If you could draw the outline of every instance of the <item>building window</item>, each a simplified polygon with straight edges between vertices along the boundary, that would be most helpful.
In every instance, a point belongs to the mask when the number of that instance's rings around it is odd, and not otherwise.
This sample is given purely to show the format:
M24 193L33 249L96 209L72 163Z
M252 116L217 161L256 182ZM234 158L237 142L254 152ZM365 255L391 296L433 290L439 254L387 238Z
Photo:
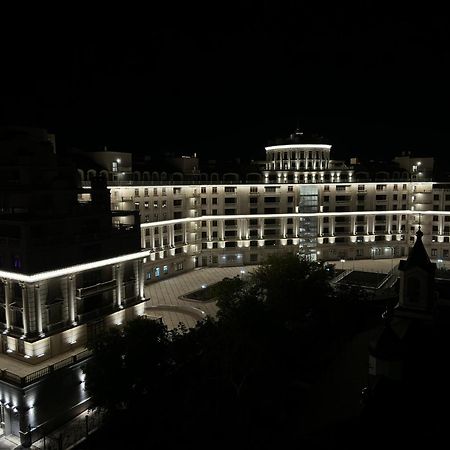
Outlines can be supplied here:
M138 202L134 202L135 208L135 210L139 210L140 208L140 203Z
M144 191L144 196L147 197L148 197L149 193L149 189L147 188L145 188Z
M201 192L202 194L206 194L206 187L201 187Z
M228 186L226 186L224 191L226 192L224 193L235 193L236 191L236 187Z
M168 274L169 272L168 267L169 266L165 265L163 267L163 272L164 274Z
M250 187L250 193L257 193L258 191L258 187Z
M135 189L134 192L135 197L139 197L139 189Z
M156 196L158 195L158 192L157 188L153 188L153 195Z
M215 187L212 187L212 192L213 194L217 194L218 191L216 190L219 188Z
M176 271L180 271L183 270L183 263L181 262L177 263L176 262L175 269Z
M159 267L155 267L154 269L155 275L155 277L160 277L160 269Z
M146 201L144 203L144 208L148 209L149 207L149 203L150 202Z
M147 271L146 274L146 280L150 280L152 277L152 273L151 271Z

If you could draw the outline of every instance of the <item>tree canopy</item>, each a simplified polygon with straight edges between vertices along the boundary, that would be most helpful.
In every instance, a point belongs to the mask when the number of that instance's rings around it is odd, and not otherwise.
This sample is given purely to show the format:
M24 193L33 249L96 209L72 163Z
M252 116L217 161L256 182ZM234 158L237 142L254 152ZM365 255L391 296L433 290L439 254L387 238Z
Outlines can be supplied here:
M353 303L357 300L335 292L330 285L328 272L319 264L300 260L294 256L273 256L249 275L224 280L215 287L219 309L217 317L205 319L189 330L183 327L169 331L165 325L157 321L139 318L126 324L123 329L112 328L100 339L92 343L93 357L86 368L86 386L96 404L136 425L155 428L151 439L162 439L161 444L194 442L200 446L192 433L201 423L201 437L232 445L242 434L246 445L257 448L271 442L278 446L285 440L300 439L302 418L307 409L308 387L315 383L326 368L334 351L348 334L348 302Z

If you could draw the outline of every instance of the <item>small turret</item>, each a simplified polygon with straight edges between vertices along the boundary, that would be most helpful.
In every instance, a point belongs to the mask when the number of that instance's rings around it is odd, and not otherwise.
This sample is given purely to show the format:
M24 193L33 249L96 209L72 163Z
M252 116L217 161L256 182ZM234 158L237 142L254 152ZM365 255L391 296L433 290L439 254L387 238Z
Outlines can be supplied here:
M431 313L435 298L434 287L434 279L436 268L436 264L432 263L427 253L422 240L423 234L419 225L419 229L416 234L416 241L414 245L410 250L409 255L406 261L401 261L399 265L400 281L399 309L419 310L426 311Z

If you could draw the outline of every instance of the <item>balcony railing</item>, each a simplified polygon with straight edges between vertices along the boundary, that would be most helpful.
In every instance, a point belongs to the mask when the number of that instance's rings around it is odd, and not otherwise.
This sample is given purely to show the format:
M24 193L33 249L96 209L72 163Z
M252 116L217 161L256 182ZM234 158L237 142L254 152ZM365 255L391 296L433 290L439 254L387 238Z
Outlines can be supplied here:
M91 356L92 352L89 350L85 350L77 354L69 357L43 368L29 374L23 377L21 377L7 370L0 370L0 379L22 387L30 384L35 382L44 377L56 371L85 360Z
M86 287L77 289L77 298L81 298L94 295L98 293L114 289L116 286L116 279L114 279L109 281Z

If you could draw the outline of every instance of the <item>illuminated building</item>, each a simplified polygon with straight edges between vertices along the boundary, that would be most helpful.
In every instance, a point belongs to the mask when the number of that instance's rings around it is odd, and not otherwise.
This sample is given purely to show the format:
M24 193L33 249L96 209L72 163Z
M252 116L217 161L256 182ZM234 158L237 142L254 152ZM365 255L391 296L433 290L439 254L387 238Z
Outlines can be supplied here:
M20 436L22 444L26 446L87 408L90 402L85 391L81 366L90 354L84 349L88 339L93 338L106 327L124 322L144 312L143 261L149 251L141 251L139 235L140 229L139 214L131 212L110 211L110 195L104 179L94 176L90 189L80 188L75 166L57 155L46 133L40 130L18 129L5 129L0 132L0 148L2 157L0 163L0 333L1 346L0 399L1 433ZM127 226L115 225L118 218L126 218Z

